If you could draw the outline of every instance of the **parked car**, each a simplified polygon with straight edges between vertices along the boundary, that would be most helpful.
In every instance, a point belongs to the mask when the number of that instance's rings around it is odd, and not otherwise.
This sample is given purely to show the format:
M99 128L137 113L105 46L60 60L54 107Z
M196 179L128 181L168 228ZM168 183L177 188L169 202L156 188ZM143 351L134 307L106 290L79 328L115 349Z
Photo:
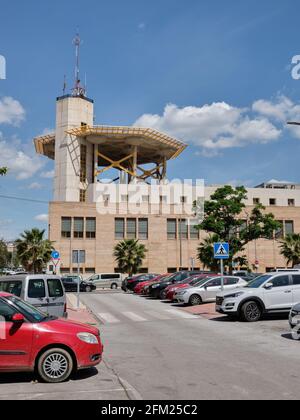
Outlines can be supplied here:
M178 272L165 279L164 280L154 284L149 287L149 296L153 298L162 299L164 299L164 291L168 286L177 284L193 275L202 274L198 271L181 271L183 272Z
M65 276L61 278L66 292L77 292L78 290L78 283L80 283L80 292L84 292L89 293L95 290L96 290L96 286L91 282L87 280L88 281L84 281L81 277L82 276Z
M60 317L67 316L66 307L66 294L60 277L55 276L37 275L21 275L17 276L0 277L0 292L6 292L15 295L44 312L48 315Z
M294 305L291 310L290 312L289 319L290 326L294 331L295 327L299 326L299 328L297 332L299 335L300 327L300 303L299 303L295 305Z
M216 308L217 312L237 317L248 322L256 322L260 320L265 313L284 313L288 314L293 306L300 301L300 273L292 272L285 273L269 273L256 278L245 287L231 293L225 292L217 294Z
M151 273L153 274L144 274L132 277L127 277L124 281L122 285L122 289L125 291L133 291L137 284L145 281L152 280L158 277L159 275L160 274L155 274Z
M57 383L66 381L73 371L98 365L102 359L103 348L100 338L100 334L97 328L49 316L17 297L0 291L0 323L1 333L6 338L1 340L0 365L0 372L37 371L42 380L49 383Z
M216 301L216 296L221 290L221 276L216 277L203 279L196 287L186 289L181 291L179 290L174 296L174 300L179 303L183 303L186 305L196 306L203 303L212 302ZM225 276L224 279L224 290L232 290L241 287L245 287L248 283L240 277L232 276Z
M204 279L215 276L217 274L200 274L202 275L198 275L192 276L182 281L177 284L173 284L167 287L164 292L163 295L165 299L170 301L173 302L174 300L175 293L176 293L180 290L185 289L191 287L197 287L198 284Z
M154 278L154 279L146 281L143 281L137 284L134 289L134 293L137 294L141 294L142 291L145 286L152 284L156 282L162 281L163 279L167 277L167 275L161 275L159 276Z
M87 281L92 283L97 287L95 288L100 288L104 289L106 288L113 289L117 289L121 287L122 283L123 275L119 273L109 273L105 274L101 273L103 274L96 274L90 277Z

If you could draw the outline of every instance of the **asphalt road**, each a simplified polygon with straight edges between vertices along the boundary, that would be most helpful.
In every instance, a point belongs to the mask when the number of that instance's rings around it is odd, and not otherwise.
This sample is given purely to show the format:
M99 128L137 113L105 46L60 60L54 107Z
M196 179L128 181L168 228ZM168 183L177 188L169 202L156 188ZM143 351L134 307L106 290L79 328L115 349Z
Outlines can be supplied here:
M175 306L133 295L122 294L96 294L82 295L82 300L98 317L102 322L101 328L102 336L105 346L105 360L117 375L126 380L135 391L135 398L166 400L188 399L300 399L300 342L291 339L287 319L268 320L253 324L240 323L221 318L217 320L209 320L188 314Z

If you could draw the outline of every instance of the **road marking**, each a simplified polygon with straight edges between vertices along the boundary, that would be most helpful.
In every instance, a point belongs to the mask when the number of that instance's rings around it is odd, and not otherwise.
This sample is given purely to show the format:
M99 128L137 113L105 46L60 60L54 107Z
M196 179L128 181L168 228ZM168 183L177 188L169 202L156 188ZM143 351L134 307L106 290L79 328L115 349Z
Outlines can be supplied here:
M154 311L145 311L145 315L146 314L154 318L161 320L170 320L170 317L168 315Z
M138 315L133 312L123 312L122 314L126 317L133 321L138 322L144 322L148 320Z
M120 320L116 318L116 317L109 313L98 313L99 318L103 321L107 323L119 323L120 321Z
M182 311L180 310L172 309L170 310L166 310L167 313L183 318L188 319L196 319L196 316Z

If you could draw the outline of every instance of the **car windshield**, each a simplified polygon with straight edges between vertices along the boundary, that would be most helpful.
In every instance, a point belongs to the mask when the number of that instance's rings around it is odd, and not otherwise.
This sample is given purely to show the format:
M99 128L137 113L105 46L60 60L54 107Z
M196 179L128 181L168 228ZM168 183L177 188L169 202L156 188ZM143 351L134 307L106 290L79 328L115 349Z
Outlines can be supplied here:
M249 282L247 286L244 287L251 288L260 288L264 283L272 278L272 275L263 275Z
M38 323L44 321L49 318L46 314L38 310L38 309L31 305L14 296L8 297L8 301L12 302L20 311L25 317Z

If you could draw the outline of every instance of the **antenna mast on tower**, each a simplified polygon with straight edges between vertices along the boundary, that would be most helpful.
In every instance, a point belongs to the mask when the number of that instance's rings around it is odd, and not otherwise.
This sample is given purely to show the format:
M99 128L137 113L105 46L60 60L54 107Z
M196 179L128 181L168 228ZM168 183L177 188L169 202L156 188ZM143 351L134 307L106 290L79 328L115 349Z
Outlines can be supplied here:
M75 96L81 97L85 97L86 93L85 88L81 86L80 73L80 46L82 43L78 31L73 41L73 43L75 46L76 63L75 66L75 83L74 87L72 91L72 95Z

